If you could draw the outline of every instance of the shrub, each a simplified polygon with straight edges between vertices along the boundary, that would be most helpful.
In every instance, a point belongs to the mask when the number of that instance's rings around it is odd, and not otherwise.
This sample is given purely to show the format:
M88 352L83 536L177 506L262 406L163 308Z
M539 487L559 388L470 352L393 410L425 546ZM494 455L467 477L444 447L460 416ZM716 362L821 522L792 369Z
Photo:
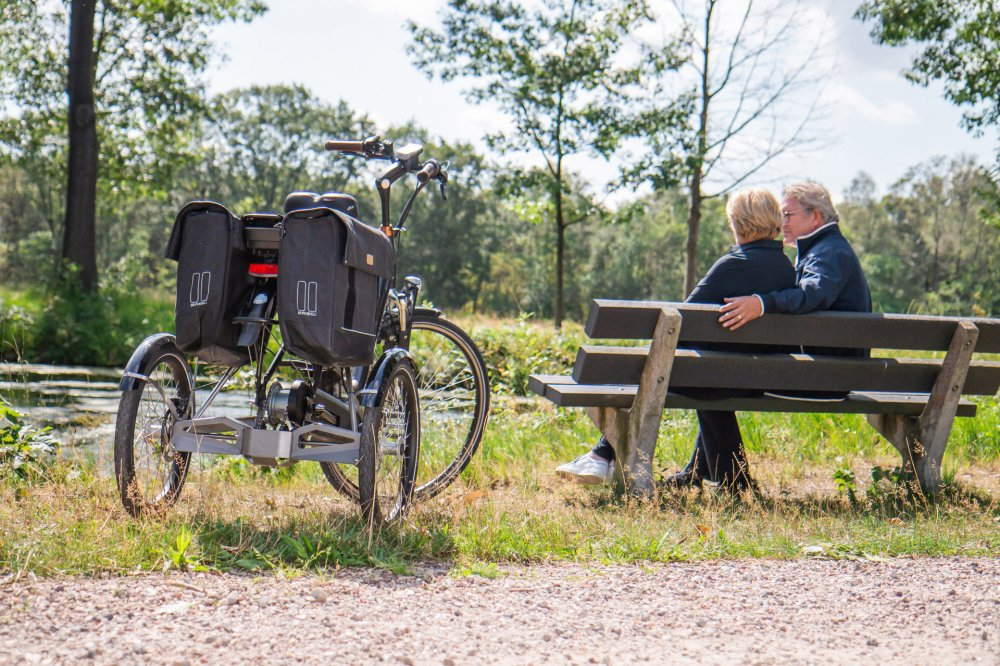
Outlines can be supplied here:
M33 332L26 356L37 362L107 366L124 365L139 342L149 334L173 329L172 305L167 297L150 292L142 292L127 283L106 283L98 292L86 292L75 281L63 279L48 295Z
M31 336L34 324L34 317L28 309L22 306L9 303L5 297L0 303L0 361L17 361L23 358L25 350L31 346Z
M0 402L0 480L9 480L20 481L43 476L58 448L59 444L50 433L49 427L39 429L23 421L24 416L5 403Z
M491 387L494 392L523 396L528 394L527 384L530 374L551 374L566 373L572 368L576 353L584 337L579 325L568 323L560 332L547 325L529 322L525 316L513 321L486 321L471 326L467 330L482 352L490 377Z

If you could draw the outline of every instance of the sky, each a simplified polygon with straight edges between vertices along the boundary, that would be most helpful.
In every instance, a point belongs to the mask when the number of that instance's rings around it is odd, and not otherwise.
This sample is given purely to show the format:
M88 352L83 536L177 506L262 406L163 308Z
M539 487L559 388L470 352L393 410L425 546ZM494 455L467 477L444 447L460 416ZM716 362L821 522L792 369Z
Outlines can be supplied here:
M406 49L411 39L405 27L406 19L433 26L444 0L272 0L269 13L247 25L226 25L215 29L215 42L228 59L208 71L209 91L215 93L256 84L301 84L329 103L344 100L352 109L367 114L381 126L401 124L411 120L449 141L467 140L486 152L483 136L510 126L501 112L488 105L474 105L464 99L462 83L429 80L412 65ZM837 199L860 170L874 178L878 193L883 193L910 168L935 156L972 155L984 164L992 164L996 133L976 139L961 128L961 111L944 100L941 86L920 87L905 80L900 74L910 61L911 50L877 46L870 40L867 27L851 17L860 0L805 0L800 34L824 40L830 75L824 89L805 101L793 100L792 104L807 104L819 94L819 113L812 132L823 137L816 148L787 153L743 184L780 189L782 184L809 177L825 184ZM582 156L570 164L598 187L615 173L613 166ZM665 11L657 29L669 35L675 27Z

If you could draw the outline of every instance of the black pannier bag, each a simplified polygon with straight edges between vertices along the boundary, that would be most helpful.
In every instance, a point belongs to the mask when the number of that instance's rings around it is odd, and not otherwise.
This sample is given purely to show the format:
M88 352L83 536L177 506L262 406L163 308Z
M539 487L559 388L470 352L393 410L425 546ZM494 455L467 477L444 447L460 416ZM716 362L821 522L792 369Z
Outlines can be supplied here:
M237 316L252 282L248 273L250 255L244 243L241 221L222 205L212 202L190 202L177 215L164 257L178 261L175 312L176 340L180 350L194 355L207 362L232 366L246 363L249 359L248 349L236 346L239 328L232 320Z
M372 362L384 290L380 288L380 280L390 279L394 273L395 258L390 240L381 233L344 213L327 208L292 211L283 220L284 229L279 256L278 287L278 317L283 341L287 349L298 356L317 365L362 365Z

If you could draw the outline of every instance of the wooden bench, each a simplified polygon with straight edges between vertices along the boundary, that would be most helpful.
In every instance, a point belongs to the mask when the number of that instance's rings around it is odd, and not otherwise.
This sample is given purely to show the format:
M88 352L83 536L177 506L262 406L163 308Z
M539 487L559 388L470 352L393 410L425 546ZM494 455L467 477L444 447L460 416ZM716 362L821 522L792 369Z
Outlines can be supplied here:
M718 306L648 301L595 300L585 328L588 337L602 339L651 340L648 347L582 346L578 353L572 376L532 375L528 388L562 407L582 407L616 450L618 463L615 477L618 490L646 497L654 493L652 461L663 408L785 412L866 413L869 423L900 451L905 467L913 472L926 492L937 492L941 482L941 463L955 416L974 417L977 405L961 396L995 396L1000 386L1000 363L972 358L975 353L1000 353L1000 319L825 312L800 315L767 315L731 332L718 324ZM685 347L721 342L750 344L946 352L944 358L860 358L825 355L696 351ZM670 389L697 388L783 391L833 391L850 393L841 401L817 401L765 396L707 400L682 396Z

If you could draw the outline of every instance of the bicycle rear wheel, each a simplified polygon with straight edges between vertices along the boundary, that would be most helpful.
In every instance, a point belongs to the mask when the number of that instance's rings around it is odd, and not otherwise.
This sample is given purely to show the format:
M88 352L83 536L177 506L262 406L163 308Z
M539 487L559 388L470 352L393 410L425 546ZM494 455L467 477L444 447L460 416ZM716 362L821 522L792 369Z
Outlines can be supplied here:
M486 366L476 345L461 328L432 311L419 309L414 314L410 344L410 353L416 368L416 381L420 405L421 433L420 461L414 500L431 499L449 486L468 465L481 443L489 412L490 396ZM355 466L321 463L324 474L331 485L344 495L354 500L359 499Z
M128 513L135 516L169 507L178 497L186 477L190 454L175 452L171 446L173 427L177 420L188 418L191 405L192 385L185 358L172 344L157 350L147 364L146 380L137 379L132 389L125 391L120 400L115 429L114 454L115 475L122 503Z

